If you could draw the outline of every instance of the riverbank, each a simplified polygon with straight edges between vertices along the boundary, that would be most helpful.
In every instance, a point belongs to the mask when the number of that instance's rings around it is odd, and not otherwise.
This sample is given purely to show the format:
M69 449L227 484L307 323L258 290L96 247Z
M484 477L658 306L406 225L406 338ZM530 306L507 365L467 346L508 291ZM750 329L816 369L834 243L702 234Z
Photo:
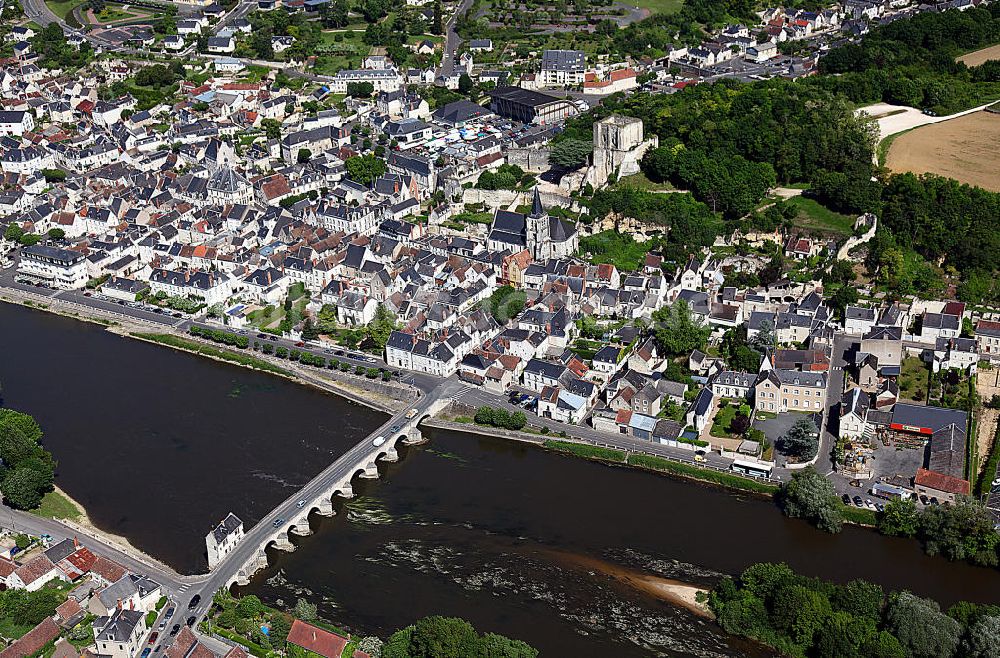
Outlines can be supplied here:
M533 444L549 451L567 454L592 461L662 474L673 475L683 479L696 481L767 498L772 498L779 486L743 477L736 474L702 468L695 465L658 456L597 446L590 442L570 437L510 430L441 418L433 418L423 423L430 427L478 434Z
M100 540L123 553L141 561L154 564L167 571L176 573L173 568L138 548L131 543L127 537L106 531L100 528L93 523L84 506L65 491L58 486L54 486L54 490L43 499L42 505L31 513L44 518L51 518L80 533ZM49 497L53 494L64 500L56 502ZM52 514L47 514L46 511L52 511Z

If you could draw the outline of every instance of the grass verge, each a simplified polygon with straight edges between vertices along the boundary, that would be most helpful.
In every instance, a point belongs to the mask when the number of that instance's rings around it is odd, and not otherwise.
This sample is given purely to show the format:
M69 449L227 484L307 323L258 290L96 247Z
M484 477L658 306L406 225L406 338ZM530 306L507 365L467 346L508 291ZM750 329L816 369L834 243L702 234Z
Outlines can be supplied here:
M291 377L291 372L258 358L207 345L169 334L137 332L132 332L132 336L138 338L212 357L276 374Z
M841 509L842 515L845 521L854 524L875 527L876 523L876 512L866 508L860 508L841 504Z
M733 489L768 495L774 495L778 490L778 486L741 477L734 474L706 469L683 463L648 455L634 454L627 459L629 465L661 472L671 473L685 477L721 485Z
M883 139L878 145L876 150L877 160L878 167L884 167L886 163L888 153L895 139L915 129L913 127L888 136Z
M81 510L69 499L57 491L52 491L45 494L40 504L32 513L45 518L68 519L77 519L81 514Z
M625 453L622 451L584 444L552 440L546 440L543 444L544 447L554 450L588 458L621 463L625 463Z

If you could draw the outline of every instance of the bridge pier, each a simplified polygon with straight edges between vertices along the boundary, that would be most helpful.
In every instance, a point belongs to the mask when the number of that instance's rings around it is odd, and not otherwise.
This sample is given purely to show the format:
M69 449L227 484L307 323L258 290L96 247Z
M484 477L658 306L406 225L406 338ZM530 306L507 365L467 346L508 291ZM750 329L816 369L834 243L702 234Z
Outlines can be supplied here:
M313 534L307 518L302 522L297 522L290 530L290 532L298 536L308 536Z
M353 487L349 481L341 485L338 489L342 498L349 499L354 497Z
M382 457L382 461L389 463L396 462L400 459L398 453L394 447L390 447L386 450L386 454Z
M283 532L275 538L275 547L279 550L287 552L292 552L296 549L294 545L287 536L287 534Z
M335 510L332 502L329 497L323 496L316 504L317 509L316 513L321 516L327 517L335 515Z
M364 467L364 471L359 477L366 479L377 479L379 475L376 463L373 461L367 463Z
M403 441L403 445L419 445L428 442L427 438L423 436L418 427L414 426L407 433L406 437Z
M241 586L245 586L249 584L252 577L256 572L267 567L268 562L266 552L262 549L249 559L237 573L229 584L230 587L234 583Z

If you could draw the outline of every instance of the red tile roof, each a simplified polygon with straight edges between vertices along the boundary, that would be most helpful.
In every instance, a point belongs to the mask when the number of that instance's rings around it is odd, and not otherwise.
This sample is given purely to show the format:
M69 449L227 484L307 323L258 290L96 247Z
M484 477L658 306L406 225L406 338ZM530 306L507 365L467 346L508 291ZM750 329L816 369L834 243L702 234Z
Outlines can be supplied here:
M80 604L75 599L69 598L55 609L56 616L61 620L64 621L68 620L82 611Z
M15 571L17 567L12 561L5 559L0 558L0 578L5 578L10 575Z
M37 652L50 642L56 639L59 635L59 628L51 617L48 617L33 629L0 653L0 658L25 658Z
M126 568L114 561L99 555L95 559L91 567L91 571L111 583L115 582L128 573Z
M287 641L306 650L311 651L327 658L340 658L344 649L348 643L348 639L299 620L295 620L287 637Z
M45 555L41 554L15 570L15 573L26 586L49 574L55 567L51 560Z
M914 480L915 485L923 486L927 488L954 494L969 495L971 487L969 481L921 468L917 470Z

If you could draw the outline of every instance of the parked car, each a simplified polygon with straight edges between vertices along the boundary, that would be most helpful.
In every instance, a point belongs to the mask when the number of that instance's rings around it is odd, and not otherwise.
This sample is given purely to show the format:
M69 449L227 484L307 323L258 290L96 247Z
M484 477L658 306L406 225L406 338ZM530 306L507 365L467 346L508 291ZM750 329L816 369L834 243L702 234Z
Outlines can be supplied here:
M154 644L159 636L159 632L158 631L154 631L150 636L149 641L148 639L148 644Z
M864 506L864 502L860 496L854 496L853 498L853 502L855 506L860 508Z
M169 607L166 612L165 614L165 618L168 619L172 617L175 611L175 607Z
M850 505L851 503L851 499L849 495L847 494L842 494L842 499L845 505Z
M148 658L152 650L150 647L146 647L142 652L141 654L141 658Z

